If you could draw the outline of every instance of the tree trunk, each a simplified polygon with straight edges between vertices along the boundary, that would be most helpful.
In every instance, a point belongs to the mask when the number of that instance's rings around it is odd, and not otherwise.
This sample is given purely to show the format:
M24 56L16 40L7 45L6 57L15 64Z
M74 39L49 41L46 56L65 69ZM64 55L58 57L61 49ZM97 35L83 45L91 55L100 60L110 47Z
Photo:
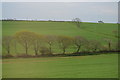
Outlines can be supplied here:
M95 53L97 49L94 49L94 51Z
M49 50L50 48L50 54L52 54L52 48L50 47L52 47L50 43L49 47L50 45Z
M111 45L110 41L108 45L109 47L109 51L111 51Z
M35 54L37 57L38 55L37 50Z
M77 54L79 52L80 48L80 46L78 46L78 48L76 52Z
M66 50L67 49L63 48L63 54L65 54Z
M7 53L8 51L8 55L10 55L10 51L8 49Z
M9 56L10 54L10 47L8 45L8 49L7 52Z
M16 41L14 47L15 45L15 52L17 55L17 44Z
M26 45L26 55L28 55L28 47Z
M38 50L36 45L34 45L34 49L33 47L35 54L36 57L38 54Z

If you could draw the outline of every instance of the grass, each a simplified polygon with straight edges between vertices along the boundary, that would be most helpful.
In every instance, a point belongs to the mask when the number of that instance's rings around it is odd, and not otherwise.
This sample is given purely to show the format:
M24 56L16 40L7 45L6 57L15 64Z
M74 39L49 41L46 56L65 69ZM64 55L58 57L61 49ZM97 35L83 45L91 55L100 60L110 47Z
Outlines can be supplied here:
M50 35L59 35L74 36L80 35L84 37L92 39L96 37L96 39L99 39L104 37L108 37L114 39L115 39L115 37L111 35L115 35L111 32L114 30L117 30L118 29L118 25L116 24L112 24L104 23L106 24L90 23L83 23L81 26L81 28L76 27L76 25L72 23L68 22L47 22L49 21L45 22L39 21L40 22L34 21L4 21L2 22L3 28L3 36L6 35L13 35L18 31L26 30L35 32L41 34L46 35L50 34L48 35L52 34ZM91 30L95 32L91 32L87 30ZM104 34L108 34L109 35L104 35ZM102 34L99 34L100 33Z
M104 43L103 39L105 38L109 38L115 42L118 39L114 36L116 35L112 33L112 31L117 30L118 30L118 24L114 24L106 23L103 24L99 23L100 24L96 23L85 23L85 22L81 24L81 28L76 27L76 25L72 23L68 22L53 22L45 21L47 22L43 21L3 21L2 24L3 25L2 30L3 34L1 35L5 36L7 35L11 35L13 36L16 32L24 30L26 30L38 33L44 35L56 35L73 36L80 36L84 37L88 39L93 39L101 41L101 43ZM24 47L23 49L18 43L17 52L18 54L23 53L25 53ZM61 52L58 47L55 46L53 50L55 50L52 52L57 53L61 53ZM11 53L14 55L16 54L15 48L12 47ZM71 48L66 51L69 52L77 51L73 48ZM32 54L34 53L31 48L29 51L30 54ZM3 52L4 54L3 55L7 53L5 51L3 47Z
M27 58L9 59L3 59L3 78L117 78L118 76L118 54L101 54L103 55L86 56L67 57L55 57L37 58Z
M23 58L3 59L2 67L3 73L3 78L117 78L118 76L118 54L102 54L100 55L83 56L65 57L55 57L35 58ZM110 24L106 23L102 24L94 23L83 23L81 24L81 28L77 28L76 25L73 24L69 22L55 22L31 21L3 21L2 24L2 36L12 35L12 36L17 32L19 31L26 30L38 33L44 35L55 35L74 36L79 36L77 35L84 37L88 39L95 39L100 41L103 43L105 42L101 39L107 38L105 37L109 38L115 42L118 39L114 36L116 35L111 32L118 29L118 25L116 24ZM18 43L17 46L16 53L14 47L10 48L12 49L11 51L12 55L24 53L24 49ZM71 48L67 50L67 52L71 51L75 51L75 49L73 48ZM29 53L32 54L34 53L30 47ZM54 50L59 51L56 46L53 47L55 47ZM3 47L3 56L5 53L5 51Z

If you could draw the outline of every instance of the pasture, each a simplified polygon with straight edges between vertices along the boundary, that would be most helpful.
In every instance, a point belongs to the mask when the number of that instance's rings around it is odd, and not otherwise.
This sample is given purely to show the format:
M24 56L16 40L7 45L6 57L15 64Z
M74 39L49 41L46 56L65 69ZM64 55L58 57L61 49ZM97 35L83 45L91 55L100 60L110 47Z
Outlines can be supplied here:
M115 39L114 37L114 33L113 35L112 31L117 30L118 30L118 24L106 23L103 24L99 23L85 23L85 22L81 24L81 28L76 27L76 25L70 22L58 22L42 21L4 21L2 22L3 28L2 27L3 32L3 36L6 35L13 35L17 32L19 31L26 30L38 33L44 35L61 35L72 36L76 36L78 35L83 36L89 39L94 39L92 38L100 39L106 37L110 38Z
M64 57L55 57L37 58L26 58L8 59L3 59L3 78L117 78L118 76L118 54L104 54L100 55L84 56Z
M3 64L2 68L3 72L3 78L117 78L118 76L118 54L112 54L104 53L106 54L96 55L81 56L55 57L49 57L29 58L19 58L3 59L2 64ZM107 38L108 38L115 42L117 41L117 38L114 36L117 35L112 32L118 30L118 26L117 24L105 23L90 23L84 22L82 23L80 28L76 27L76 25L70 22L61 22L41 21L3 21L2 24L3 25L2 30L2 36L14 36L16 32L22 31L27 30L25 31L30 31L43 35L60 35L73 37L76 36L80 36L84 37L89 40L93 40L92 39L96 40L101 41L102 44L105 44L104 40L102 39ZM12 47L11 48L11 54L13 55L17 55L22 53L24 54L25 53L25 49L19 44L15 45L17 46L16 48ZM52 53L61 53L61 52L55 44L53 47L54 52ZM70 53L77 50L73 47L71 47L67 49L66 53ZM28 53L32 55L34 55L34 53L32 50L32 48L30 48ZM6 52L4 48L3 49L3 54L4 56Z
M117 35L112 32L118 30L118 24L106 23L90 23L84 22L82 23L80 28L79 28L74 24L70 22L59 22L43 21L3 21L2 24L3 25L2 32L3 32L2 35L5 36L9 35L14 36L16 32L22 31L27 30L25 31L30 31L35 32L42 35L55 35L59 36L57 35L69 36L73 37L76 36L80 36L84 37L89 40L93 40L91 39L97 40L104 44L104 38L108 38L112 40L114 42L118 41L116 40L118 39L114 36ZM12 55L14 55L22 53L24 54L24 49L20 46L22 45L17 44L17 48L12 47L11 50ZM61 51L57 48L59 47L53 46L53 53L61 53ZM67 50L68 53L75 52L76 50L75 48L71 47ZM30 48L29 53L29 54L33 54L34 53ZM7 53L5 51L3 47L3 55Z

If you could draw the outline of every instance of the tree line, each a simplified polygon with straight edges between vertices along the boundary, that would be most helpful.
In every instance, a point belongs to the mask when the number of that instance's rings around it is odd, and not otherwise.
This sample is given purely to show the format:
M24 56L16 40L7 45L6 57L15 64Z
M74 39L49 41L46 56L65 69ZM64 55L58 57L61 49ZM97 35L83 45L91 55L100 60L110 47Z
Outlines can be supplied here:
M34 55L36 56L43 55L54 55L53 46L54 46L58 47L61 52L61 54L66 54L66 50L71 47L74 47L76 51L75 52L71 52L71 54L74 53L81 54L79 53L86 52L92 52L92 53L104 51L119 51L118 47L119 41L114 42L110 39L107 38L103 39L104 41L93 40L89 40L84 37L80 36L71 37L67 36L63 36L47 35L41 35L34 32L26 31L19 31L21 32L17 32L14 36L3 36L2 41L2 45L5 50L7 54L8 55L12 55L11 52L11 48L14 47L15 49L19 46L15 45L17 44L21 45L24 50L24 55L31 55L29 54L29 50L30 50L34 51ZM17 55L17 52L16 53Z

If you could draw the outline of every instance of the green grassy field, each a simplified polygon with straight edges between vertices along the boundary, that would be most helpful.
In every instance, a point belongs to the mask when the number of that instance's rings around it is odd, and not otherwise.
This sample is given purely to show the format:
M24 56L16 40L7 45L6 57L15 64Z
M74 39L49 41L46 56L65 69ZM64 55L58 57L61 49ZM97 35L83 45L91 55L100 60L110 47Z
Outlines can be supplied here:
M118 54L104 54L100 55L85 56L67 57L55 57L37 58L27 58L21 59L23 58L15 59L3 59L3 78L117 78L118 76Z
M2 29L3 33L2 35L4 36L8 35L12 35L13 36L16 32L26 30L38 33L44 35L56 35L73 36L81 36L86 38L87 39L91 39L98 40L102 43L104 43L103 39L106 38L108 38L114 41L114 42L118 39L114 36L116 35L112 32L115 30L118 30L118 24L104 23L105 24L97 23L87 23L85 22L81 24L81 28L76 27L76 25L72 23L68 22L53 22L45 21L47 22L43 21L44 22L40 21L3 21L2 24L3 25ZM16 52L19 54L21 53L25 53L23 48L22 48L18 43L19 47L17 47L17 51L15 52L15 49L14 48L10 48L12 49L11 52L12 54L16 54ZM56 46L54 47L53 48L53 52L56 53L61 53L61 52ZM73 48L70 48L66 51L68 52L72 52L77 51ZM31 54L35 53L30 49L29 52ZM6 53L3 47L3 54L4 52L3 56Z
M114 38L114 33L113 35L112 31L117 30L118 30L118 25L116 24L112 24L104 23L106 24L90 23L82 23L81 28L77 28L75 24L68 22L45 22L37 21L39 22L35 21L4 21L2 22L3 28L3 36L6 35L14 35L16 32L24 30L32 31L40 34L46 35L50 34L48 35L52 34L50 35L59 35L74 36L80 35L84 37L94 39L92 38L100 39L104 37L107 37L115 39ZM89 30L93 31L95 32L90 32Z
M3 78L117 78L118 76L118 55L116 54L103 54L101 55L96 55L69 57L56 57L36 58L29 58L7 59L3 59ZM72 36L70 37L76 36L80 36L84 37L88 39L92 39L101 41L103 43L105 42L101 39L108 38L109 38L115 42L117 39L113 33L114 30L118 30L118 25L116 24L110 24L106 23L102 24L94 23L83 23L81 24L81 28L76 27L76 25L72 23L68 22L46 22L38 21L40 22L34 21L3 21L2 24L3 25L2 30L3 33L2 36L6 36L9 35L13 36L16 32L26 30L38 33L44 35L57 35ZM14 47L11 48L11 53L12 55L24 53L24 49L18 43L17 46L16 53ZM70 48L66 51L68 52L75 51L75 49L74 48ZM55 45L53 49L55 52L55 50L60 53L59 49L58 49ZM33 54L34 53L30 47L29 54ZM3 47L3 55L6 53Z

